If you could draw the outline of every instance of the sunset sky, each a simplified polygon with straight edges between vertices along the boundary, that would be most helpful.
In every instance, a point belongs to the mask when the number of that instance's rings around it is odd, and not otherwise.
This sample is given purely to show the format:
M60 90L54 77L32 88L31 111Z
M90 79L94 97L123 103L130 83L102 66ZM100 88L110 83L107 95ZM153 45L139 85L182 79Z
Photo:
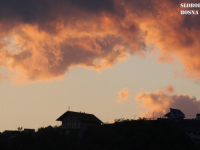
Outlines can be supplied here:
M168 112L170 107L180 109L184 112L187 118L195 118L195 115L200 112L200 15L181 15L180 10L191 10L191 8L180 8L180 3L200 3L200 0L175 0L165 0L163 1L151 0L50 0L0 0L0 123L0 132L7 130L15 130L19 127L38 129L40 127L53 126L62 124L55 120L70 108L71 111L83 112L90 113L95 115L104 122L112 122L113 119L124 118L136 119L139 117L159 117ZM200 8L194 8L200 12Z

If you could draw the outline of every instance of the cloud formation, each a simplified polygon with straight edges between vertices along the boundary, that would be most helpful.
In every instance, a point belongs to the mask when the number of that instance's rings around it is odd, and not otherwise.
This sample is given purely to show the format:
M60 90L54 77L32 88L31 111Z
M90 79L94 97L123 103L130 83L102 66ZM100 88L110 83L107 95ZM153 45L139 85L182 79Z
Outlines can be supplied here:
M127 101L128 101L128 97L130 96L130 93L128 88L124 88L119 92L119 96L117 102L117 103L121 103Z
M8 77L1 74L0 75L0 83L2 79L8 79Z
M160 2L153 0L148 1L144 0L139 1L135 0L79 0L59 0L55 1L51 0L0 0L0 66L8 67L12 72L13 77L16 81L23 80L49 80L61 77L71 68L75 66L89 67L98 70L100 70L111 67L120 61L124 60L131 54L144 54L145 49L149 44L153 43L155 48L160 48L162 53L158 60L160 62L166 62L171 63L174 57L179 57L184 66L183 74L188 78L195 78L200 79L200 54L199 50L200 28L198 16L192 16L180 15L180 6L181 0L175 2L171 0Z
M74 1L70 0L48 1L44 0L40 1L31 1L25 0L11 1L0 1L0 19L1 43L0 54L1 66L5 66L10 68L14 72L13 75L17 75L15 79L42 80L49 80L58 77L62 77L69 68L77 65L85 67L90 67L99 70L110 67L118 62L127 58L129 52L138 51L142 45L139 38L134 37L139 31L137 26L133 23L126 25L120 21L123 18L117 10L121 6L117 7L112 0L101 1L101 4L98 0L90 1L92 0Z
M180 94L173 94L173 95L166 93L161 90L157 90L156 92L151 92L153 93L148 92L138 93L135 99L137 101L142 101L141 107L146 108L147 108L151 109L141 116L143 117L152 118L153 116L155 117L159 117L164 115L170 111L169 108L181 109L180 110L185 114L186 118L195 118L197 113L200 113L200 100L195 97L191 97L187 94L182 95Z
M174 91L174 87L172 85L168 85L164 87L164 90L168 93L173 93Z

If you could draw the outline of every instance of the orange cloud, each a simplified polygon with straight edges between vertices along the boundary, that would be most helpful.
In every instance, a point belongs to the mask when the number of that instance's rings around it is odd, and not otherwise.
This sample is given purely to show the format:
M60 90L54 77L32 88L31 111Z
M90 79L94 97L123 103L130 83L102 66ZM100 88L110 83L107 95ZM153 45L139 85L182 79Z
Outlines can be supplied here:
M171 85L167 85L169 86L164 87L164 90L168 93L173 93L174 91L174 87Z
M8 77L1 74L0 75L0 83L2 79L8 79Z
M44 0L27 1L17 0L19 1L12 0L10 1L0 1L0 66L7 66L12 72L12 76L15 81L26 81L43 80L47 81L56 78L62 78L69 68L76 66L89 67L98 70L109 68L121 61L125 60L130 54L135 54L144 55L144 51L152 42L155 48L161 49L161 55L158 59L159 62L170 63L177 57L183 63L184 67L182 74L189 79L200 78L200 55L199 48L200 31L198 15L194 16L180 15L180 4L182 0L176 1L168 0L160 2L153 0L148 1L144 0L136 1L138 0L102 0L100 3L99 0L60 0L56 1L50 0L47 2ZM187 2L198 2L197 0L193 1L187 0Z
M14 76L15 81L19 81L19 78L23 80L48 80L55 78L63 77L65 73L70 67L77 66L90 67L97 70L100 70L111 67L118 62L124 60L128 57L128 49L133 52L139 50L141 44L136 40L137 38L130 37L130 34L134 35L138 34L138 29L134 24L123 26L116 18L105 13L89 15L88 13L84 12L80 9L82 16L84 19L72 17L70 22L61 17L61 19L54 22L49 22L44 30L40 24L26 24L22 23L19 25L12 28L5 36L9 41L13 40L12 43L6 42L2 39L3 44L7 47L1 58L2 64L4 64L14 72L15 78ZM47 31L49 24L54 27L51 28ZM130 43L126 42L125 38L132 41ZM130 27L132 31L129 31Z
M186 118L195 118L196 114L200 112L200 100L195 97L191 97L187 94L182 95L180 94L169 95L161 90L157 90L156 92L151 92L153 93L146 92L137 94L136 98L134 99L137 101L142 101L141 107L147 108L151 109L141 116L150 118L154 116L154 117L158 117L162 116L168 112L169 110L169 108L174 108L179 109L184 112L184 113L186 116Z
M128 101L128 97L130 96L130 93L128 88L124 88L119 92L119 96L117 102L117 103L121 103L127 101Z

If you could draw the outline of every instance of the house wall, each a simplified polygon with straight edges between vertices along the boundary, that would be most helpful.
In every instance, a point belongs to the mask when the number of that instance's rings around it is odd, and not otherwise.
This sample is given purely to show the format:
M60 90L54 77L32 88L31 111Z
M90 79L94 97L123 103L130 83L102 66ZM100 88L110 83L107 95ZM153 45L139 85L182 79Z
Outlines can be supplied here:
M79 136L82 137L84 131L91 126L93 126L102 125L100 124L88 122L81 122L81 127L79 131Z
M86 122L81 122L81 130L84 130L88 128L88 127L94 125L92 123Z
M176 118L174 114L171 112L170 111L171 118Z
M196 119L199 120L200 120L200 116L196 116Z
M75 117L69 115L65 117L62 121L62 129L79 129L81 126L80 121L77 121Z
M27 133L35 133L35 130L25 130L22 132Z
M101 125L96 123L86 122L81 121L77 120L74 116L67 115L69 116L67 116L62 120L61 133L62 134L69 133L71 129L72 130L78 130L79 137L80 136L82 136L83 132L90 126L97 125Z

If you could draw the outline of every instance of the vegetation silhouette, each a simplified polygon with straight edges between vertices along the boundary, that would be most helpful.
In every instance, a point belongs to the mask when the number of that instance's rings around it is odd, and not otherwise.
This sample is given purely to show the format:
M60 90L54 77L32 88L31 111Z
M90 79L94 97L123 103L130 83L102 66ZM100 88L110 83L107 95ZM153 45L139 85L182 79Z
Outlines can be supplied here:
M82 137L79 137L77 131L74 131L68 134L64 135L60 135L60 127L57 126L53 127L39 128L35 134L31 133L18 132L20 134L11 139L8 138L2 134L0 134L0 149L3 150L67 150L125 150L146 150L144 149L153 150L161 149L164 150L179 149L183 150L194 149L199 149L199 146L194 143L187 135L184 130L177 126L168 124L166 121L160 120L147 120L140 118L140 120L125 120L123 118L119 119L116 119L116 122L112 124L108 124L106 123L100 126L92 126L85 131Z

